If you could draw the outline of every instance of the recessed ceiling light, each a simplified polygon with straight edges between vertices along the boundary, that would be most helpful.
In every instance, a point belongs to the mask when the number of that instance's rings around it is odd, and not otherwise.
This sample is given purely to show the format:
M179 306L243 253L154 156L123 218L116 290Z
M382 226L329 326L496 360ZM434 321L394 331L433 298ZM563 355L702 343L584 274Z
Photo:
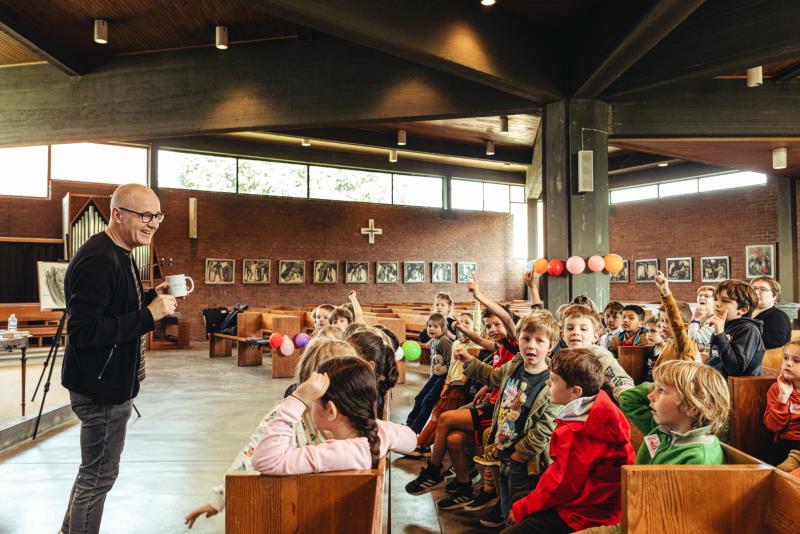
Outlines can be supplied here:
M108 24L106 20L96 19L98 20L94 20L94 42L101 44L107 44L108 40Z
M225 26L216 26L215 33L215 46L217 49L224 50L228 48L228 28Z
M495 4L496 2L496 0L481 0L481 4L485 6L491 6Z

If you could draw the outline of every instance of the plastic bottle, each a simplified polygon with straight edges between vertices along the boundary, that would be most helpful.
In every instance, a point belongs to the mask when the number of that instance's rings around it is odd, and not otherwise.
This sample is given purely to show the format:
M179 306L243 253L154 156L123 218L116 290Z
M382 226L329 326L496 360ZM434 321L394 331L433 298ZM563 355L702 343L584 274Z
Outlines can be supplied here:
M16 314L11 314L8 320L8 331L11 332L16 332L17 328L17 319L15 315Z

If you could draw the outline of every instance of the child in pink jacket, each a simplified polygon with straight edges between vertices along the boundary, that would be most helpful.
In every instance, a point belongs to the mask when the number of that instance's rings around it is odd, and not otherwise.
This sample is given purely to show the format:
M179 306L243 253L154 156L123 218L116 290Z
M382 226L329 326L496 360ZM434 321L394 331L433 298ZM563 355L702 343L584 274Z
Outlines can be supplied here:
M325 362L279 406L275 418L268 424L264 437L256 447L252 462L255 469L263 474L274 475L289 475L355 469L368 469L377 467L380 459L391 451L405 454L415 450L417 436L410 428L376 418L377 389L374 372L369 365L359 358L334 358ZM306 408L310 411L315 428L334 436L322 443L292 448L291 440Z

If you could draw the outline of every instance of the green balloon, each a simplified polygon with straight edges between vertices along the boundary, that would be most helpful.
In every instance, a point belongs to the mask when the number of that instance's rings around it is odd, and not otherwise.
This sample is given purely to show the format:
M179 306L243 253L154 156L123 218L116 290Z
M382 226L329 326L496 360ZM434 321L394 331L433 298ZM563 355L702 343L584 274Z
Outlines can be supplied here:
M419 344L415 341L409 341L405 341L402 345L403 352L405 359L410 361L414 361L420 358L422 350Z

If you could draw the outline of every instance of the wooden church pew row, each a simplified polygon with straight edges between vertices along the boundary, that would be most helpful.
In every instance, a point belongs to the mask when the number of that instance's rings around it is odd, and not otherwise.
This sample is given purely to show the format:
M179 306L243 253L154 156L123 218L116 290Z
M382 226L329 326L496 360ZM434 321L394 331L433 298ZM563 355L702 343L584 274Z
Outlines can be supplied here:
M727 533L745 534L767 532L780 534L797 532L797 526L800 522L800 508L795 505L800 500L800 479L779 471L729 447L725 447L727 465L698 465L624 466L622 471L623 517L623 531L631 534L674 531L680 532Z
M777 347L765 350L763 359L762 366L763 367L780 371L783 361L784 347Z
M766 404L767 392L776 379L775 376L753 376L751 377L729 377L728 380L731 408L729 430L729 441L732 446L746 453L761 459L768 457L768 453L774 442L773 434L763 425L763 416Z
M619 347L619 354L618 361L627 374L632 378L635 384L639 384L647 380L647 376L645 366L645 355L651 346L639 346L637 347Z

